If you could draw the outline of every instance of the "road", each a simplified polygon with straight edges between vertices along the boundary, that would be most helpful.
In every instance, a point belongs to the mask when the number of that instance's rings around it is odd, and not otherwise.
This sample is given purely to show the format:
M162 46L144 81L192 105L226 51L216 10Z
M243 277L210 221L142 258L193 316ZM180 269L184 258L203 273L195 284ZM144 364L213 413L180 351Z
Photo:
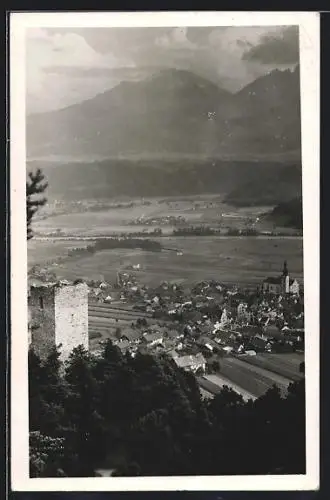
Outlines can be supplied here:
M38 235L34 236L34 241L93 241L101 239L104 240L116 238L121 238L128 237L130 235L124 236L117 234L107 235L83 236L42 236ZM278 238L287 240L302 239L302 236L293 236L289 235L277 236L266 235L252 236L240 236L218 235L211 236L218 239L250 239L260 240L267 239L278 239ZM145 234L145 236L134 236L134 238L139 238L143 239L152 237L154 239L165 239L169 236L167 235L162 236L150 234ZM183 238L189 238L189 236L170 236L170 238L174 238L178 239ZM205 236L200 236L201 239Z
M255 396L241 387L230 380L224 377L220 374L210 374L203 377L199 379L200 386L205 390L210 393L215 393L219 391L212 391L212 386L213 384L221 390L225 386L226 386L232 389L237 393L241 395L246 402L250 399L255 400L256 398ZM204 380L212 383L211 384L203 383L203 379Z

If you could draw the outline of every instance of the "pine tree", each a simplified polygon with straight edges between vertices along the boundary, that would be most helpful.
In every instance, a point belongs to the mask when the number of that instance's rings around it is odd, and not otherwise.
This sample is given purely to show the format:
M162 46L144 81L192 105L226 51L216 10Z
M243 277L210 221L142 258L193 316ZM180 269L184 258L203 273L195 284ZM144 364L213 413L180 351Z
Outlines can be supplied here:
M65 378L68 385L68 391L64 406L65 406L66 424L66 469L70 476L76 475L77 477L90 476L94 476L94 470L102 454L102 440L103 436L102 429L102 420L97 411L99 395L98 384L93 374L93 361L88 353L83 346L79 346L72 351L66 367Z
M65 384L60 374L61 363L59 359L60 354L56 348L50 353L47 359L43 363L32 349L29 350L29 404L30 426L30 431L35 431L39 430L44 435L54 437L61 434L64 412L63 405L66 392Z
M40 207L44 206L46 202L46 198L41 196L45 191L49 184L45 180L45 176L39 168L36 172L29 172L28 177L26 184L26 198L27 220L27 239L29 240L33 237L33 233L31 225L32 224L32 220L37 211Z
M64 419L64 409L63 405L65 394L65 385L60 373L61 363L59 359L59 352L55 349L43 363L34 351L30 348L29 355L29 417L30 439L30 475L33 477L52 477L65 475L62 469L65 441L62 435L62 427Z

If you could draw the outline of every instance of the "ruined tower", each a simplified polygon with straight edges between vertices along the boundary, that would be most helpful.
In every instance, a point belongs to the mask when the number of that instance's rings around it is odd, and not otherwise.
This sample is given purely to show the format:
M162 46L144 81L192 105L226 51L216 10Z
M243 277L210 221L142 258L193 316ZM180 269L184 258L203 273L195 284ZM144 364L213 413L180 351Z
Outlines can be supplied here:
M36 285L31 285L29 296L29 343L42 360L47 356L53 347L60 346L61 358L63 360L67 359L72 350L79 345L83 345L87 350L89 345L88 328L88 287L86 283L69 284L66 282L59 282L55 283L44 283Z

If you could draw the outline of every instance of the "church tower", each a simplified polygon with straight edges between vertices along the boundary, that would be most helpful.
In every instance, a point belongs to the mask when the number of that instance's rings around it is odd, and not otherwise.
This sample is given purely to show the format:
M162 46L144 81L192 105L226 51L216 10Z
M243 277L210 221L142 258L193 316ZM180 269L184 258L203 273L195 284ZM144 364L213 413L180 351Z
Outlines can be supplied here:
M284 261L283 271L282 276L282 285L283 293L288 294L290 291L290 279L288 270L287 265L287 261Z

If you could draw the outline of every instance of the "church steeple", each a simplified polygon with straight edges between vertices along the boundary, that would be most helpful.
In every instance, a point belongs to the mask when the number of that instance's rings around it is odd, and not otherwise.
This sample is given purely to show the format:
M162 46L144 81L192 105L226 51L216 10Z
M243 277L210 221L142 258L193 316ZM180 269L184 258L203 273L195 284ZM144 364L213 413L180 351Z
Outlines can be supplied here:
M285 259L283 269L283 275L282 273L283 277L284 277L288 276L289 272L288 274L287 262Z

